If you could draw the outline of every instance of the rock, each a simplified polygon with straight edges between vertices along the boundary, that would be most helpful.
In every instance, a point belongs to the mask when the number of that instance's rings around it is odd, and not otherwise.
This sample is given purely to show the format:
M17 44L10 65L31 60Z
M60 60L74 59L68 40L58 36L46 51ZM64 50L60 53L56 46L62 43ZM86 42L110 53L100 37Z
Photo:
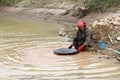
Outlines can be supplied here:
M59 30L59 36L66 36L66 33L64 28L61 28L60 32Z
M109 26L109 25L116 26L120 26L120 16L117 12L116 14L113 14L109 15L106 17L102 19L100 19L94 22L93 25L94 26L98 25L102 25ZM112 15L112 16L111 17L111 15Z
M116 13L117 14L113 13L111 14L106 17L105 18L94 21L92 25L93 31L98 31L98 33L101 33L101 37L105 37L104 38L108 36L108 33L112 38L113 39L115 40L118 35L120 35L119 31L120 33L120 14Z
M119 42L120 40L120 36L116 38Z
M84 17L85 16L89 13L89 9L82 6L82 7L78 5L73 6L72 8L61 14L62 16L69 15L73 17L78 18L78 19Z

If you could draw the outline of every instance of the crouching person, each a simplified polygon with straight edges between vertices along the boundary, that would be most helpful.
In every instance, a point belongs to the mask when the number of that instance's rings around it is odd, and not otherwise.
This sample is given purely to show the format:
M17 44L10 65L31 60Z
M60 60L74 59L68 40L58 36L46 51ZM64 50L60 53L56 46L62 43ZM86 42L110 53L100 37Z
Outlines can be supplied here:
M86 23L82 21L78 22L77 25L78 29L76 37L73 39L73 43L67 48L72 48L73 45L75 49L77 49L78 52L85 50L86 50L87 47L92 47L93 45L93 43L92 32L90 28L86 27Z

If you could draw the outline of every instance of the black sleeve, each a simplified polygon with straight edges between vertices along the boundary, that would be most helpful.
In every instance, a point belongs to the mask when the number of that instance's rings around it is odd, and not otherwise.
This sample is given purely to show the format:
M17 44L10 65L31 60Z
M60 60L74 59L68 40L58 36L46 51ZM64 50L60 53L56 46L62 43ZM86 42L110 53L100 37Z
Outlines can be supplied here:
M77 32L76 38L80 37L79 36L79 29Z

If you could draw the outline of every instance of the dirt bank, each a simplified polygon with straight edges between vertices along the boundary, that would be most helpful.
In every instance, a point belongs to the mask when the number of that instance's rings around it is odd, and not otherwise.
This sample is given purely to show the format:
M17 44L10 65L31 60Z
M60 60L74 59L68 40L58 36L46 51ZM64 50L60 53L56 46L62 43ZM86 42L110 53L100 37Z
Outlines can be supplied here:
M18 16L32 18L34 18L46 20L53 20L59 22L75 23L80 20L85 21L89 24L91 24L96 20L101 19L109 15L109 13L114 13L118 10L120 9L118 8L113 8L108 11L105 13L91 13L89 9L90 8L88 8L82 4L81 4L82 2L75 0L77 1L56 1L58 0L54 1L55 0L51 1L47 2L48 1L42 1L40 0L40 2L36 2L33 0L22 0L22 1L9 7L1 6L0 7L0 12L4 13L1 15L5 14L10 15L16 16L14 15Z
M92 23L97 19L99 19L103 17L105 15L102 13L103 14L99 13L90 13L89 9L84 6L81 4L80 3L80 2L53 2L47 3L49 2L45 3L38 3L30 2L30 0L22 0L21 2L10 7L0 7L0 12L3 12L1 13L6 14L7 12L7 14L15 16L16 15L25 17L25 16L30 18L34 18L46 20L53 20L59 22L75 23L80 20L82 20L86 21L86 22L91 24Z

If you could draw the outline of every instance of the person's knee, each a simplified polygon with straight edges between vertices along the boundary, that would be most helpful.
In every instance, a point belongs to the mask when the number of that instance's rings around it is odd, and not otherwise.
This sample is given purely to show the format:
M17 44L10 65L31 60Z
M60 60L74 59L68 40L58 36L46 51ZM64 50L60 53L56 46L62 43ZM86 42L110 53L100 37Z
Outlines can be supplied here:
M78 47L78 42L75 42L74 40L73 44L75 49L79 48Z
M78 42L78 38L74 38L73 41L74 42Z

